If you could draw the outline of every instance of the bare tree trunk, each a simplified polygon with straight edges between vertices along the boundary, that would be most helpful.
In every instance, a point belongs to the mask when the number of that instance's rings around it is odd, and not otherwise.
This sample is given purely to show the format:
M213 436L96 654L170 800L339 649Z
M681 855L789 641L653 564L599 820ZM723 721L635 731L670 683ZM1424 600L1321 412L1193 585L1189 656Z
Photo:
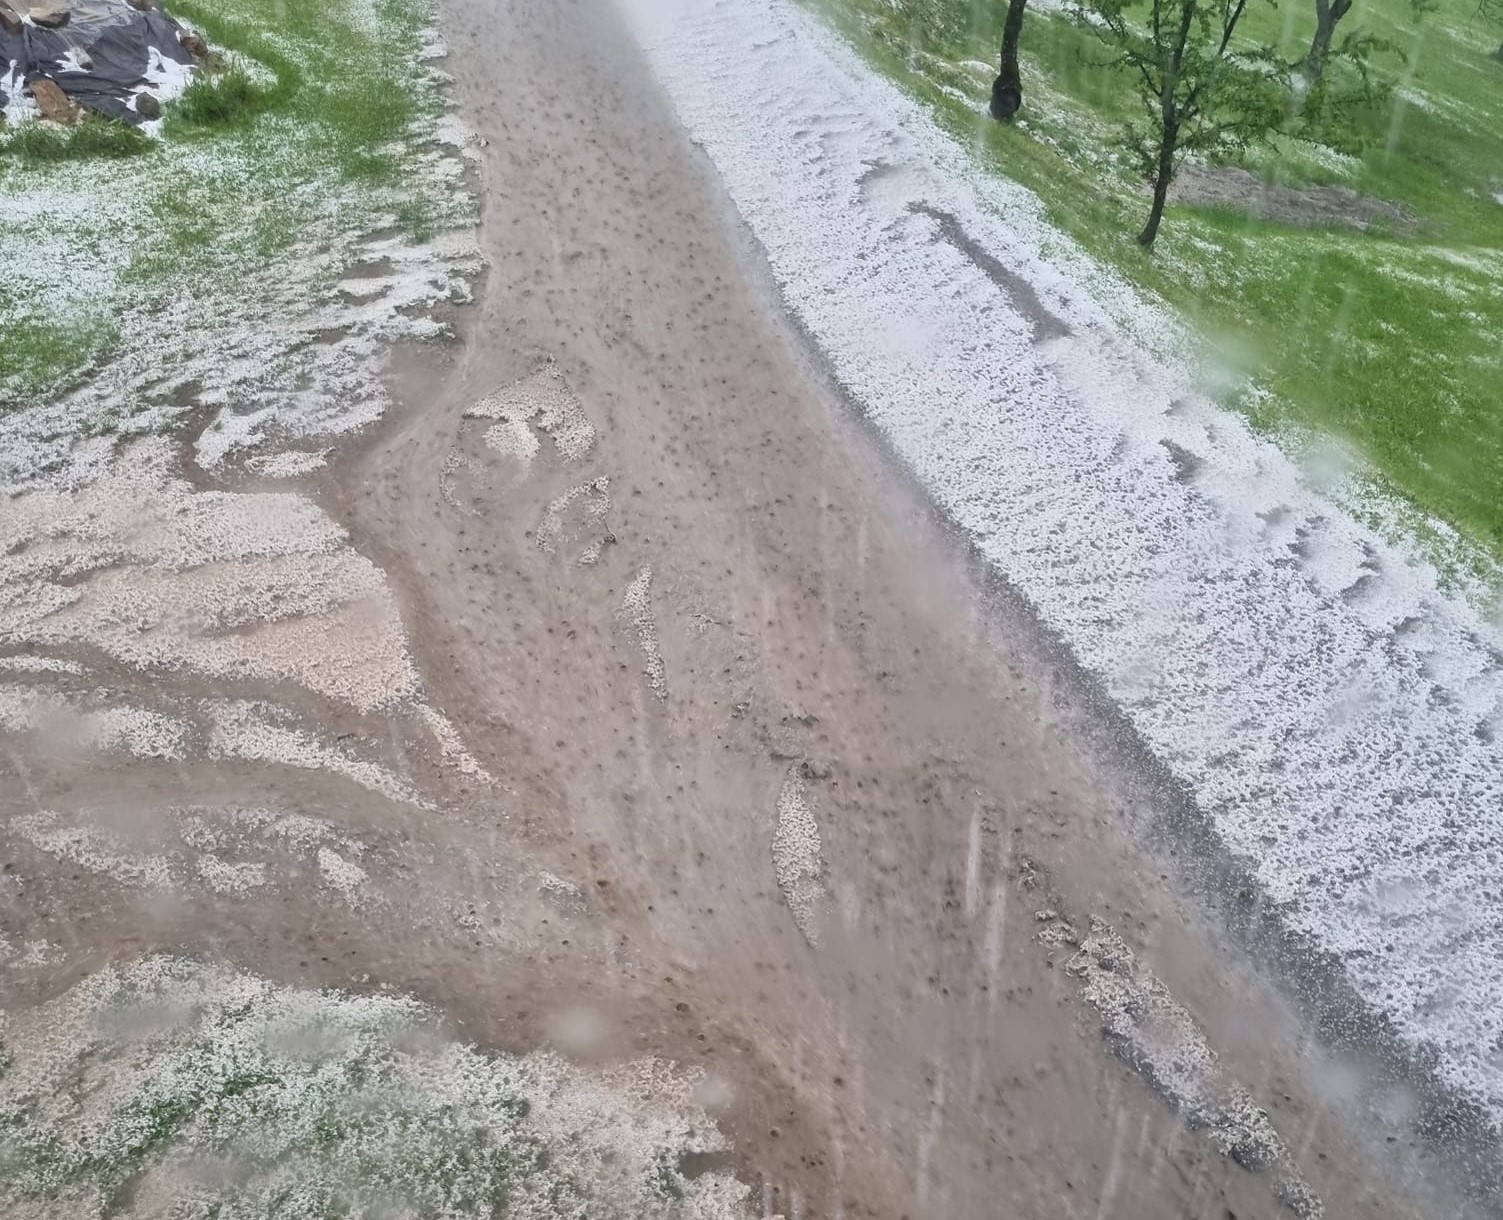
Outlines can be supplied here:
M1153 201L1149 217L1137 241L1146 250L1151 250L1158 234L1167 198L1167 192L1175 173L1175 158L1182 115L1180 103L1176 92L1192 25L1197 15L1196 4L1187 1L1183 7L1177 37L1159 85L1160 116L1160 142L1157 163L1152 179L1154 191ZM1232 28L1227 27L1225 38L1229 40Z
M989 112L995 120L1004 121L1011 119L1021 107L1022 94L1018 55L1018 50L1025 13L1027 0L1009 0L1000 52L1000 73L993 84Z
M1330 50L1337 24L1350 10L1354 0L1315 0L1317 27L1309 50L1300 69L1307 82L1314 84L1321 79Z
M1146 249L1151 249L1157 237L1166 203L1168 190L1174 175L1174 155L1177 147L1178 125L1177 119L1168 119L1165 124L1159 152L1158 165L1153 178L1154 193L1151 210L1144 228L1137 238L1139 244Z

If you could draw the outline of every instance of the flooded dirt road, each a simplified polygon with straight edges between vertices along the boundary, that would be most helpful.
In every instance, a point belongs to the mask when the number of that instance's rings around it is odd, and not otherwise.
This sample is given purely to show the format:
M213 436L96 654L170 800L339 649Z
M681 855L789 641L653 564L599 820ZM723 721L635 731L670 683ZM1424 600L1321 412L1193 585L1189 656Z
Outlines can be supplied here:
M37 504L6 576L16 590L83 588L62 629L41 612L7 638L33 641L9 678L3 784L7 1004L24 1009L100 965L156 949L212 955L278 981L409 992L447 1012L464 1038L517 1051L547 1043L587 1063L647 1052L707 1069L700 1100L720 1120L761 1209L790 1216L1212 1217L1464 1215L1400 1111L1387 1129L1371 1123L1369 1065L1326 1053L1181 886L1185 873L1130 839L1130 809L1154 797L1110 723L1015 598L979 583L970 556L856 417L780 308L765 265L604 0L449 0L442 17L459 117L477 132L487 272L452 349L398 352L391 381L401 408L276 493L246 475L221 486L147 452L100 505Z

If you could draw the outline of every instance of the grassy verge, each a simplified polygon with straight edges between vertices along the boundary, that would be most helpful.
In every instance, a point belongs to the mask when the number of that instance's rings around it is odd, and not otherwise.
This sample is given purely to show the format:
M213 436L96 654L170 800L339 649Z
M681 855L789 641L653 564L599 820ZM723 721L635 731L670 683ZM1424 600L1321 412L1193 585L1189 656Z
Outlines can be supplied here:
M585 1073L548 1056L494 1055L450 1040L433 1012L410 1000L278 988L256 978L186 961L156 958L88 978L57 1000L0 1026L0 1204L7 1214L81 1220L112 1216L239 1217L250 1220L337 1220L341 1218L546 1217L611 1220L651 1216L666 1219L743 1214L745 1189L724 1173L686 1174L684 1158L725 1148L712 1120L684 1097L689 1082L648 1061L616 1073Z
M424 60L424 39L433 14L429 0L334 0L316 5L289 5L280 0L181 1L170 11L203 30L225 61L225 72L200 79L165 109L162 139L150 141L119 125L93 121L65 135L29 123L0 141L0 264L10 269L0 291L0 412L30 412L29 436L65 430L87 434L103 417L155 427L190 384L201 400L240 412L306 390L315 379L297 353L310 339L296 321L333 301L341 274L360 255L359 242L378 232L411 246L468 221L472 205L432 143L443 110L437 75Z
M1172 205L1155 255L1142 253L1133 242L1148 200L1118 153L1116 132L1138 105L1130 79L1104 64L1105 48L1058 11L1029 11L1022 39L1025 97L1021 124L1007 128L977 117L987 98L1005 5L991 0L810 0L874 65L931 108L939 122L995 169L1039 193L1055 222L1095 256L1182 311L1201 331L1216 363L1258 387L1239 403L1257 425L1300 444L1330 436L1365 459L1373 481L1497 556L1503 555L1503 170L1503 65L1492 59L1500 33L1475 22L1473 0L1439 0L1437 10L1416 20L1406 0L1363 0L1342 28L1367 28L1402 49L1379 62L1379 74L1393 90L1386 104L1352 111L1342 133L1325 144L1285 139L1256 155L1251 167L1270 182L1339 185L1402 205L1417 221L1413 235L1290 227L1211 207ZM1257 6L1247 33L1278 42L1292 58L1307 45L1314 25L1313 4L1289 0L1279 8Z
M92 114L76 127L65 129L34 121L24 122L0 133L0 155L28 168L53 162L99 158L122 158L148 152L152 146L149 138L138 130L123 123Z

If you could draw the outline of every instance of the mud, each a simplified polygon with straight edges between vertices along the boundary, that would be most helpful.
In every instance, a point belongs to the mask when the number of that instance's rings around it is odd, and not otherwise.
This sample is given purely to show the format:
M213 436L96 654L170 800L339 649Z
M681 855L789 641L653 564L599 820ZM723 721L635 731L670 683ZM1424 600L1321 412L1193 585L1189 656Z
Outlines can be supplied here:
M1337 185L1315 185L1291 186L1267 182L1239 166L1190 166L1182 168L1171 189L1171 199L1184 203L1229 208L1253 218L1301 228L1338 228L1364 232L1372 230L1404 236L1414 236L1422 230L1420 220L1399 204L1363 195L1348 187Z
M293 478L300 495L276 501L331 562L295 580L281 540L243 552L208 602L168 574L201 569L152 504L185 491L161 481L126 534L151 541L73 561L12 553L61 609L8 629L4 681L79 705L140 706L182 725L175 754L110 747L105 732L52 739L53 716L7 721L1 747L3 994L17 1010L56 996L103 964L159 950L205 954L279 982L413 993L479 1044L527 1053L552 1045L590 1063L650 1053L706 1072L703 1100L734 1144L734 1167L771 1213L793 1216L1242 1217L1280 1214L1267 1179L1228 1156L1104 1039L1101 1014L1040 935L1040 901L1075 928L1106 919L1282 1142L1280 1168L1339 1216L1474 1215L1427 1162L1403 1113L1375 1117L1369 1090L1311 1038L1297 1015L1222 935L1171 865L1130 840L1117 778L1087 744L1046 650L977 595L966 553L885 459L780 312L765 270L604 0L449 0L452 91L486 184L480 239L490 270L455 347L399 351L390 381L400 409ZM226 476L220 513L254 512L253 493ZM144 628L85 616L93 604L124 607ZM244 592L295 603L279 618Z

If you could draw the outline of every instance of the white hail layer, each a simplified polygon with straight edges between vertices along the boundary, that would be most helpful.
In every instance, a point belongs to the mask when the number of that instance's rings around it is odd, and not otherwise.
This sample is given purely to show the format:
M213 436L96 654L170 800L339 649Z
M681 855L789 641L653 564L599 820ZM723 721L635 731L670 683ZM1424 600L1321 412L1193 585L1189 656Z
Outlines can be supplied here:
M1484 1099L1503 1120L1503 1063L1495 1017L1503 983L1503 640L1497 627L1440 587L1434 569L1303 486L1295 466L1236 417L1195 394L1188 371L1156 361L1127 332L1163 351L1176 348L1176 327L1049 225L1037 197L985 172L916 105L870 71L826 29L782 0L633 0L639 35L693 139L712 157L737 208L765 251L788 306L828 355L838 376L940 504L1095 673L1156 754L1187 782L1232 851L1248 862L1291 926L1340 959L1362 997L1391 1016L1409 1044L1437 1049L1442 1077Z
M788 771L778 797L776 826L772 843L772 857L779 887L801 933L813 944L819 939L818 920L826 898L822 877L824 866L820 836L807 789L798 764Z
M662 701L668 694L665 666L660 650L656 625L652 612L651 589L653 570L650 564L641 568L624 593L620 613L622 619L633 628L644 660L644 673L655 696Z

